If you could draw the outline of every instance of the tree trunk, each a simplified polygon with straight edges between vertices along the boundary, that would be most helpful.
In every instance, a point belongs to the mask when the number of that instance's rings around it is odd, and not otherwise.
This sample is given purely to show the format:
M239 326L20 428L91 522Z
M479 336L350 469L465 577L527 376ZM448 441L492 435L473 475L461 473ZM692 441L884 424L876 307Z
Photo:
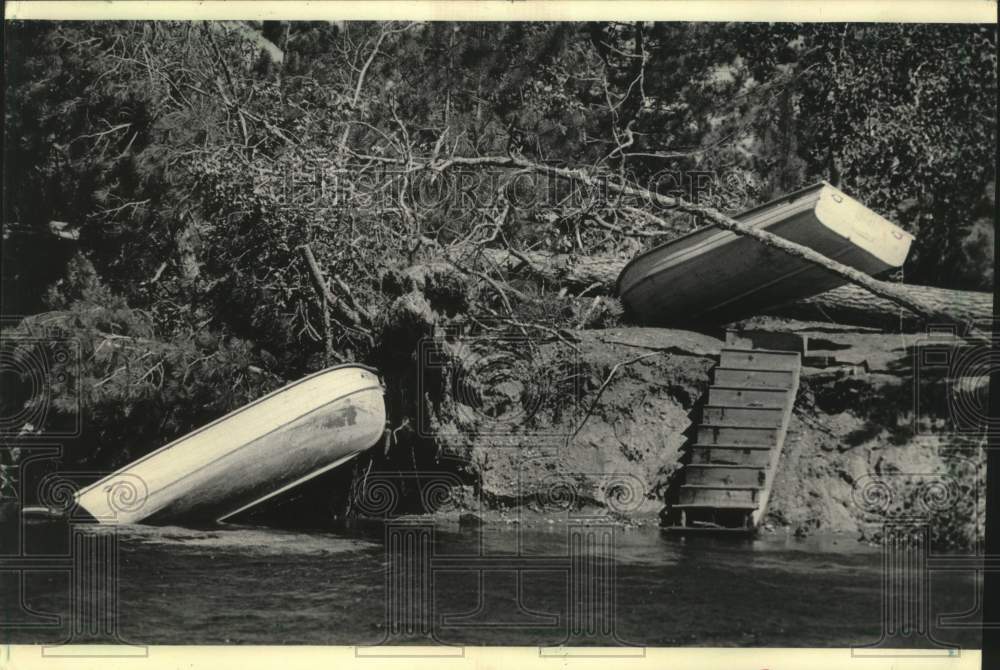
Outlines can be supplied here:
M522 252L498 249L482 249L479 251L487 263L511 276L520 274L540 279L554 287L563 288L581 295L586 294L614 294L617 276L628 261L616 256L580 256L539 251Z
M891 301L871 294L868 290L852 284L845 285L809 298L766 310L771 315L877 328L893 331L901 330L911 332L925 329L929 326L959 323L987 326L992 320L993 295L986 292L963 291L904 284L893 284L893 288L912 302L932 306L937 313L948 312L949 320L937 323ZM521 252L496 249L479 249L478 253L489 263L509 276L531 276L547 282L552 286L576 292L586 291L592 295L615 295L618 275L628 261L614 256L579 256L541 252ZM464 257L473 259L470 252Z
M511 156L455 157L408 167L444 171L454 167L479 168L493 167L528 170L541 174L572 181L612 193L637 198L652 205L694 215L712 225L755 240L764 245L821 267L850 283L864 289L872 295L917 315L926 323L948 325L967 330L969 324L962 313L953 311L951 304L919 290L907 290L894 283L876 279L866 273L827 257L811 248L783 238L730 217L713 208L665 195L626 183L619 183L595 176L581 169L574 169L533 162L522 157ZM532 269L537 276L545 277L545 265L555 269L555 277L579 276L588 263L578 259L569 266L560 268L554 263L555 257L550 257ZM592 277L606 286L611 282L605 267ZM532 266L531 258L525 254L511 251L512 255L521 259L523 265ZM375 161L395 163L399 160L375 156L361 156ZM984 334L973 331L967 334L978 338ZM509 259L503 256L499 261L509 264ZM655 215L650 213L648 218L659 219ZM666 222L661 222L661 228L667 228Z
M910 294L898 289L896 284L875 279L866 273L827 257L811 248L780 237L763 229L753 227L726 215L713 208L665 195L626 183L620 183L597 177L581 169L572 169L537 163L518 156L488 156L484 157L454 157L437 163L424 165L429 169L444 170L454 166L516 168L530 170L536 173L569 180L612 193L637 198L652 205L694 215L712 225L755 240L762 244L819 266L853 284L863 287L873 294L921 315L929 321L964 326L963 322L953 316L949 309L942 309L939 303L921 303L919 294Z
M848 284L812 297L767 310L771 315L820 321L831 321L844 324L873 327L887 330L918 331L937 324L888 300L880 298L857 286ZM962 291L912 285L900 284L897 289L911 296L914 301L935 306L936 311L948 311L954 320L969 324L979 324L980 329L989 330L993 311L993 294L985 292Z

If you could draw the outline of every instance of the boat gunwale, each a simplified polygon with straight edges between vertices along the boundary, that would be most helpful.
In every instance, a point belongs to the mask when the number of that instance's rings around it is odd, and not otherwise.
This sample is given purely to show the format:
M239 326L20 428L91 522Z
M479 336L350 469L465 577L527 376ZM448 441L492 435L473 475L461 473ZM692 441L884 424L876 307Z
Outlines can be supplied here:
M200 467L199 471L203 470L218 463L223 460L261 440L277 433L299 420L326 409L333 405L358 394L375 390L377 386L367 386L346 393L266 432L220 455ZM147 500L189 478L194 472L189 472L168 482L153 491L147 491L146 496ZM118 470L107 477L111 478L124 472L133 465L141 461L135 461L134 463ZM162 511L164 505L141 518L146 519ZM352 455L357 455L363 449Z
M724 312L725 308L752 295L775 285L786 281L804 273L814 270L819 266L804 264L763 284L759 284L740 294L718 303L706 310L696 313L693 318L703 318L708 314ZM845 238L847 243L840 250L833 254L828 254L827 257L838 262L853 251L859 251L880 260L858 245L852 243L849 238Z
M703 254L731 243L735 240L745 237L732 231L709 224L684 234L638 255L623 267L616 281L616 294L622 299L642 284L654 280L657 276L697 259ZM665 266L650 271L635 281L623 293L622 284L627 272L644 258L695 235L703 233L714 227L719 234L708 237L700 246L711 247L693 255L690 249L681 257L670 260L669 256L663 260L668 261ZM788 204L813 191L821 192L825 188L830 188L836 193L854 201L900 231L909 239L911 244L915 237L910 233L824 180L791 192L733 216L737 220L748 218L766 208L781 204ZM853 247L884 264L888 263L847 236L840 233L829 226L817 216L817 220L833 234L847 241L849 247ZM752 227L765 230L783 220L770 221L766 218ZM810 208L814 212L821 198L817 196ZM705 314L717 309L712 308L701 313ZM799 215L799 211L786 216ZM744 295L755 292L756 288Z
M616 284L616 293L621 296L621 287L622 279L628 270L642 259L659 251L666 247L671 246L681 241L714 228L721 233L737 234L710 224L709 224L683 234L671 240L658 245L636 256L626 264L619 274ZM814 190L820 190L824 187L833 186L824 180L801 188L773 199L750 209L739 213L731 217L738 220L756 213L765 208L787 201L794 200Z
M690 263L696 262L708 253L724 248L745 238L746 237L731 231L713 226L704 226L686 235L701 233L711 228L715 228L715 233L706 237L704 241L681 251L674 255L667 255L661 261L662 265L655 267L638 279L623 293L620 286L615 286L619 296L623 297L645 283L654 281L660 275ZM769 232L772 227L783 225L804 212L814 212L818 199L801 209L783 213L779 209L751 226L756 230L765 230ZM619 281L628 268L628 264L619 275ZM668 245L664 244L646 253L650 253ZM683 239L675 238L674 243ZM640 256L633 260L639 260Z
M226 520L260 505L266 501L294 489L311 480L337 467L342 466L363 452L357 451L342 457L328 464L315 469L297 479L253 500L237 509L226 512L216 518L216 523L226 523Z
M376 375L378 379L378 385L384 396L385 388L380 372L375 368L363 364L349 363L343 363L317 371L279 388L208 423L152 451L122 467L115 470L99 480L81 489L73 495L78 504L82 496L116 476L148 460L154 456L175 446L215 426L252 408L277 395L325 374L339 370L350 368L362 369ZM315 409L319 409L339 400L345 396L341 396ZM348 396L365 389L358 389L344 394Z

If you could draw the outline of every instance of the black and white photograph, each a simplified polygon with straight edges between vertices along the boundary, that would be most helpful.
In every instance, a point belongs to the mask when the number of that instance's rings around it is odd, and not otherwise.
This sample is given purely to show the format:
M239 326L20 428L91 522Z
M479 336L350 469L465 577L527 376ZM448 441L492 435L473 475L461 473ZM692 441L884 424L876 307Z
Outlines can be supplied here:
M419 647L458 657L466 647L530 647L535 657L587 649L623 665L654 647L840 648L844 668L887 659L930 667L979 667L979 652L1000 626L983 586L1000 564L986 546L997 499L987 500L991 376L1000 368L993 340L997 153L997 24L994 18L953 22L602 20L107 19L78 21L6 17L4 37L3 232L0 371L0 645L36 645L44 657L146 657L158 645L349 646L358 659Z

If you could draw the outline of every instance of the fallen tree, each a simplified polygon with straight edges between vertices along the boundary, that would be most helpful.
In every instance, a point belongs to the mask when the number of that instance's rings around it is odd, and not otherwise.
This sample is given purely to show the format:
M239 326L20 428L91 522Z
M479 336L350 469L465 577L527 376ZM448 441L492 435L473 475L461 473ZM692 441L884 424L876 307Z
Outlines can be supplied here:
M888 330L919 331L938 324L931 320L904 308L890 301L874 296L860 287L848 284L812 297L768 310L771 315L873 327ZM897 284L897 290L910 295L912 300L925 304L935 305L937 312L947 311L952 317L952 324L957 321L967 325L975 325L984 330L989 328L993 313L993 295L986 292L963 291L903 284Z
M937 313L947 312L951 317L946 321L934 320L904 307L892 301L872 295L868 290L852 284L845 285L817 295L767 310L770 315L817 321L831 321L843 324L913 332L944 323L963 326L962 333L970 324L986 330L992 319L994 297L990 293L947 289L907 284L893 284L895 291L908 296L910 302L933 306ZM524 253L490 249L483 253L500 268L512 273L524 273L575 291L585 291L590 294L615 295L617 276L628 261L608 256L575 256L566 254Z
M521 251L510 249L483 248L474 252L480 254L486 263L510 276L519 275L533 277L553 286L576 293L580 296L588 294L614 295L616 279L628 260L615 256L559 254L543 251Z
M817 265L876 295L906 308L931 320L952 323L959 321L947 309L936 303L922 303L918 297L898 289L897 285L875 279L866 273L831 259L808 247L790 241L759 228L755 228L730 217L711 207L692 203L680 198L663 195L641 187L593 176L582 170L539 164L519 156L465 158L457 157L425 165L429 169L441 171L453 166L476 167L502 167L526 170L554 177L562 178L620 195L634 197L661 208L694 215L712 225L753 239L765 245Z
M893 292L906 296L910 303L930 306L936 314L949 314L947 319L935 318L917 312L890 300L873 295L865 288L850 284L801 300L766 310L771 315L817 321L830 321L850 325L914 332L936 325L960 325L964 333L971 324L987 330L993 314L993 297L990 293L947 289L907 284L892 283ZM525 252L488 248L463 251L466 257L478 253L486 262L509 276L529 276L582 295L615 295L617 277L628 261L615 256L559 254L536 251Z
M504 157L489 156L479 157L454 157L417 166L410 165L410 169L426 169L441 171L454 167L494 167L525 170L552 177L560 178L622 196L632 197L664 209L690 214L712 225L755 240L762 244L819 266L876 296L911 312L927 323L953 325L972 336L978 335L971 329L963 311L954 309L952 305L935 297L928 299L922 292L903 289L901 285L876 279L861 271L829 258L810 248L782 238L763 229L755 228L726 215L714 208L689 202L681 198L668 196L624 182L618 182L604 176L596 177L583 170L540 164L520 156L511 155ZM648 218L663 229L671 226L651 213ZM382 157L366 156L369 160L382 161Z

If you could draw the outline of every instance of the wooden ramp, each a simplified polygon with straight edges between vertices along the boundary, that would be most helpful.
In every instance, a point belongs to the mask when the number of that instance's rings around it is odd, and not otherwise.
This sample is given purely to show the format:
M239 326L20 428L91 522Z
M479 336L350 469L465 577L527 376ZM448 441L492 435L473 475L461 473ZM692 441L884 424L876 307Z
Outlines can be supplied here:
M690 457L681 474L683 480L676 503L668 509L668 529L676 531L753 532L763 518L785 439L799 383L801 360L799 352L752 348L728 347L722 350L700 426L696 426L696 436L689 453Z

